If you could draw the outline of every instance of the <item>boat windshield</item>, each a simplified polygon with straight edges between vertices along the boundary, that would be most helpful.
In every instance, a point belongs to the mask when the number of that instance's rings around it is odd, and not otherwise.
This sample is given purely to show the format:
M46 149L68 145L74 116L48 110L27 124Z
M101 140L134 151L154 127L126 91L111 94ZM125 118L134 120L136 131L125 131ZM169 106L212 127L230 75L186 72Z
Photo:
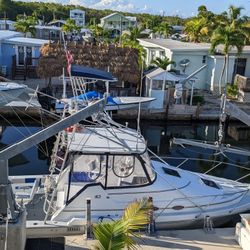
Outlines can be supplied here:
M154 182L155 174L151 166L151 163L147 152L142 155L82 155L74 155L73 166L69 174L71 185L77 185L85 183L85 184L98 183L102 184L103 187L108 188L122 187L131 186L129 187L144 185Z

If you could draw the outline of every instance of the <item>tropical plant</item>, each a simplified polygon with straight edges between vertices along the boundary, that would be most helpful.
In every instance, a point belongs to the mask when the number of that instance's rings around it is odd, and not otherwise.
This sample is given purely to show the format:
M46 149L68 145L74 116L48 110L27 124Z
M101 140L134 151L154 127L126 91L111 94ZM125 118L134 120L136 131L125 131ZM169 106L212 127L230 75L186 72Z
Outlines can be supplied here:
M94 248L97 250L111 250L132 249L136 249L137 242L133 239L136 238L136 239L140 238L140 234L135 231L143 229L149 222L149 212L152 208L152 204L146 199L142 199L142 200L134 202L127 207L122 218L116 221L108 222L103 222L94 226L93 230L95 239L98 241Z
M198 17L194 17L196 18L193 18L187 22L185 24L184 31L188 36L190 41L193 42L197 43L202 41L202 38L203 36L208 34L208 30L206 24L207 23L205 18L204 17L200 18Z
M176 64L175 62L170 60L168 57L164 56L165 57L160 58L162 57L158 57L151 61L151 65L152 64L165 70L166 70L169 65L173 65L175 68Z
M220 19L222 20L218 25L213 34L211 38L211 46L210 50L213 54L215 52L218 45L223 45L223 49L221 52L224 56L224 60L223 67L220 78L219 83L219 91L221 94L221 87L223 76L226 71L225 78L225 83L229 82L228 81L228 74L229 54L230 50L234 47L237 49L238 55L241 53L248 39L248 34L244 28L242 19L240 15L241 11L241 8L236 8L230 5L227 17L227 19Z
M34 36L36 31L35 26L36 25L38 21L36 17L34 16L19 15L17 18L17 22L14 25L17 31L24 33L26 37L29 34L27 33L31 33L32 36Z
M75 21L71 19L67 19L65 23L62 27L62 30L66 33L72 33L76 32L78 33L81 29L80 27L76 25Z
M170 26L167 22L163 22L158 26L156 26L153 30L154 33L158 33L160 35L165 35L163 36L167 37L173 33L173 29L172 26Z
M99 38L102 37L103 33L104 33L104 29L101 27L95 24L96 25L90 25L89 28L93 33L93 34L95 38Z
M227 93L229 98L233 98L233 99L237 98L239 91L237 84L232 84L234 85L228 85L227 88Z
M139 37L142 30L141 28L137 27L130 27L129 30L129 34L127 38L132 41L137 41L138 36Z

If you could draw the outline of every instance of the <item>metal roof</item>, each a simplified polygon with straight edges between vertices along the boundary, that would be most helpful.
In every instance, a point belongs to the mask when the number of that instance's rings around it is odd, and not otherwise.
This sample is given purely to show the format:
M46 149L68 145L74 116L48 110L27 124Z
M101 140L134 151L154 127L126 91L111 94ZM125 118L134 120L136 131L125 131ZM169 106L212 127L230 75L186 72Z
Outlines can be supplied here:
M20 37L15 37L11 38L7 39L6 38L5 43L15 44L36 46L40 46L49 42L49 40L38 39L34 38Z
M211 45L210 43L202 43L184 42L176 40L168 39L138 39L138 41L145 42L151 44L152 44L153 47L158 46L161 48L166 49L168 49L172 51L184 51L197 52L199 51L209 53L209 52ZM243 52L250 52L250 46L245 46L243 50ZM219 51L220 53L223 49L223 46L221 45L219 46L217 46L218 53ZM234 47L231 51L234 53L238 52L237 51Z
M184 79L185 77L186 79L186 74L185 76L173 74L173 73L166 71L161 68L156 68L155 70L150 72L151 73L146 74L146 77L151 79L158 80L163 80L177 82Z
M7 30L0 30L0 41L3 40L10 38L16 37L19 36L19 37L23 36L23 34L19 32Z

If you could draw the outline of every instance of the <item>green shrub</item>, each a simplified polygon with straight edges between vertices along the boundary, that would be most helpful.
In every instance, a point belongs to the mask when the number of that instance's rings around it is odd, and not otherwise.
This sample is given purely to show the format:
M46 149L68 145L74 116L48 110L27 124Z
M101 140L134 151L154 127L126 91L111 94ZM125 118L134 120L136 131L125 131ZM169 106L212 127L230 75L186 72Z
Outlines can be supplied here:
M202 105L206 102L205 101L203 96L200 96L196 95L198 96L193 96L192 106L193 105L197 105L199 103L201 105Z
M231 85L227 85L227 96L230 98L237 98L238 94L238 86L235 84Z

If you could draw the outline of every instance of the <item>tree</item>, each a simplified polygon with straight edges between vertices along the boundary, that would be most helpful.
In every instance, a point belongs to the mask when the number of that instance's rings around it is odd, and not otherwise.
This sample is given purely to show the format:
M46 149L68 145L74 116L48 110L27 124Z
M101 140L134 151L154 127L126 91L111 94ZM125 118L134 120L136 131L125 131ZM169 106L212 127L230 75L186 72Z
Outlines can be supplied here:
M7 18L10 11L11 13L12 1L10 0L0 0L0 13L4 14L3 15L2 17L6 17L7 15Z
M165 56L166 57L162 58L158 57L151 62L151 64L152 64L163 69L164 70L166 70L169 65L177 66L176 65L176 63L175 62L170 60L169 58Z
M185 23L184 31L188 36L190 41L193 42L197 42L195 43L201 42L203 36L207 33L207 29L205 29L206 25L206 19L204 18L200 18L196 17Z
M131 237L140 238L140 234L134 232L143 229L149 222L149 210L152 209L152 204L145 199L142 200L135 202L131 204L126 208L123 216L120 220L109 222L101 223L94 226L94 235L96 240L98 240L97 244L95 245L95 249L100 250L113 250L132 249L136 249L137 242Z
M219 91L221 95L221 87L222 79L226 70L225 83L226 85L228 82L228 74L229 54L230 50L235 46L239 55L242 51L248 39L248 36L243 24L244 23L240 15L241 13L241 8L236 8L230 5L227 15L227 19L223 18L220 20L222 20L219 24L217 28L214 32L211 39L211 45L210 52L214 53L218 45L223 45L222 53L224 54L224 60L223 67L220 78L219 83Z
M96 25L90 25L89 28L93 33L94 37L98 38L102 37L104 30L103 28L95 24Z
M17 18L17 22L14 25L14 26L16 29L16 30L25 34L26 37L28 33L31 33L32 36L34 36L36 31L35 26L38 22L37 18L34 16L19 15Z
M142 30L141 28L135 27L130 27L128 31L129 32L124 33L122 36L122 41L127 40L134 41L136 42L138 37L139 37Z
M67 19L65 23L62 27L62 29L66 34L68 33L72 33L76 32L78 33L81 29L80 27L76 25L74 20L70 19Z
M157 26L153 29L154 33L159 33L157 34L163 35L167 37L173 33L173 29L172 26L170 26L167 22L163 22L158 26Z

